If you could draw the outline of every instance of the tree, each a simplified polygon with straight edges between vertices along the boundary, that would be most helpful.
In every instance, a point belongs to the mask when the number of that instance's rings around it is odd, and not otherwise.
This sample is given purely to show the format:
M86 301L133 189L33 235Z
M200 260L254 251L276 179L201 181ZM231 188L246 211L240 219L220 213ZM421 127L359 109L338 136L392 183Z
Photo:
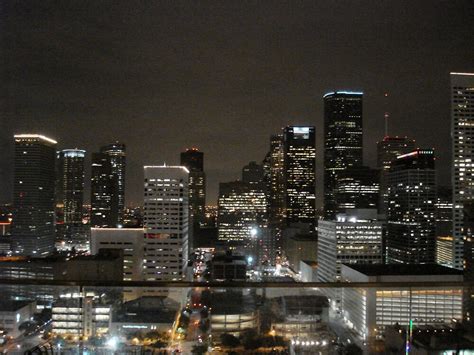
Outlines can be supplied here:
M199 345L194 345L192 348L192 354L202 355L206 353L208 348L207 345L201 344Z
M261 346L261 340L259 337L259 335L255 329L247 329L241 336L241 343L244 345L245 349L249 350L256 349Z
M159 340L155 342L151 345L151 346L155 348L165 348L167 347L167 343L163 341Z
M239 339L231 334L227 333L224 333L220 335L220 338L222 345L232 348L236 347L240 345L240 343Z
M362 355L363 353L362 349L360 349L357 345L352 343L344 347L344 351L343 352L344 355Z

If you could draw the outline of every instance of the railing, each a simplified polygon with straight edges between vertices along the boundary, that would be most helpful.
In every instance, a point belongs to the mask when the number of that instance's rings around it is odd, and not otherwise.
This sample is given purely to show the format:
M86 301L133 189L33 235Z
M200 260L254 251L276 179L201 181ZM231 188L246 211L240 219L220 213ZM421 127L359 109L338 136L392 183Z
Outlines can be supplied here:
M448 352L474 349L474 327L470 318L473 308L474 282L449 281L369 282L335 282L331 283L311 282L244 282L238 281L216 282L156 281L34 280L0 279L0 341L4 342L0 349L10 354L34 353L39 354L162 354L180 351L185 354L224 353L324 354L341 353L351 354L362 353L399 354L418 350Z

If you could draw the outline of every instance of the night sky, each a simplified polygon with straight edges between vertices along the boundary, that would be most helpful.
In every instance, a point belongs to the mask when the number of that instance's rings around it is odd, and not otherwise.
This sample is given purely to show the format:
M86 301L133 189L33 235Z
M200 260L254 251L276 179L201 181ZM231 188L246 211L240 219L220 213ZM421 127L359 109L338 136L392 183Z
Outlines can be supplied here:
M474 1L368 1L211 1L96 1L3 1L0 5L1 66L0 165L0 202L11 202L13 170L13 133L43 133L59 141L59 148L84 148L90 153L98 150L100 145L119 140L127 144L127 203L141 203L142 169L143 164L179 163L179 151L195 145L204 151L210 202L215 202L219 182L238 178L243 165L252 160L261 161L269 147L269 136L289 124L308 124L316 126L318 151L318 197L322 190L323 110L322 94L335 89L364 90L364 123L365 163L375 165L376 141L382 138L384 129L383 112L391 112L390 134L413 136L421 147L435 147L438 158L439 184L449 184L450 155L449 71L474 71Z

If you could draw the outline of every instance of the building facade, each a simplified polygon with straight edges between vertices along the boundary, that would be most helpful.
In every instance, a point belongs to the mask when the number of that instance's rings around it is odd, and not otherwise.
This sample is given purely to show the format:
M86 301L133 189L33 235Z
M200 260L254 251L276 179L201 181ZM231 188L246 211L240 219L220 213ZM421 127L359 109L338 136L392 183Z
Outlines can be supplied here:
M14 194L13 198L14 210L12 228L12 241L14 252L20 255L47 256L53 252L55 244L55 169L56 141L45 136L34 134L19 134L14 136L15 143L14 160Z
M189 172L186 167L178 166L144 166L144 244L143 277L145 281L173 280L182 280L185 274L188 258L188 220L189 216L188 191Z
M388 203L386 250L388 263L408 263L419 264L435 262L436 234L435 208L437 191L436 187L435 164L434 151L430 149L418 149L410 153L398 157L396 161L392 162L388 178Z
M409 139L408 137L386 136L381 141L377 142L377 167L380 171L380 196L379 209L382 213L386 213L388 200L387 181L387 175L390 169L391 163L399 156L411 152L415 150L415 140Z
M113 210L113 206L116 206L116 191L117 187L112 176L112 167L110 157L104 153L93 153L92 156L91 183L91 206L90 223L91 227L102 228L111 228L116 227L116 219L118 218L115 211Z
M323 96L324 104L324 202L325 218L329 219L333 219L337 213L334 195L338 174L348 168L361 166L363 163L363 120L362 116L363 98L363 92L337 91L328 93Z
M383 223L377 220L377 210L353 210L345 214L339 214L334 221L323 220L318 223L318 251L317 255L318 269L318 280L321 282L330 282L341 281L341 265L345 263L348 264L367 263L372 264L381 264L383 259L382 240L382 233Z
M463 209L464 203L474 200L474 176L472 173L474 166L474 73L450 73L451 85L451 125L453 163L452 170L453 200L453 224L454 250L455 259L452 266L461 270L463 263L463 238L465 233L463 227Z
M126 160L126 147L124 143L116 142L101 147L100 152L107 155L109 158L111 167L112 183L115 188L114 195L111 201L112 204L111 209L113 221L111 228L122 224L123 210L124 212L125 204Z
M185 166L189 171L189 204L192 221L195 223L203 224L205 220L206 190L206 176L204 170L204 153L199 151L197 148L191 148L181 153L181 166Z
M77 249L87 249L88 239L84 226L82 222L83 216L84 173L84 168L85 150L75 149L67 149L57 152L57 183L56 200L57 206L63 211L57 221L58 237L58 242L64 242L68 245Z
M285 213L286 225L299 222L315 224L316 212L316 201L315 197L316 183L316 172L315 165L316 161L315 132L315 127L311 126L289 126L284 128L283 135L284 159L285 204Z
M336 211L339 213L343 213L352 209L378 209L379 205L380 183L380 173L378 169L372 169L368 167L362 166L347 169L338 173L338 177L334 189L334 195L336 206Z
M341 270L342 279L347 282L377 282L381 286L366 288L343 288L342 311L349 327L363 340L373 340L381 337L386 327L397 324L406 328L411 321L414 327L427 325L440 326L461 321L463 312L463 292L462 287L451 287L435 286L418 287L411 289L407 287L384 287L383 282L411 282L415 281L424 282L463 282L462 272L434 264L426 264L415 267L408 265L354 265L344 264Z

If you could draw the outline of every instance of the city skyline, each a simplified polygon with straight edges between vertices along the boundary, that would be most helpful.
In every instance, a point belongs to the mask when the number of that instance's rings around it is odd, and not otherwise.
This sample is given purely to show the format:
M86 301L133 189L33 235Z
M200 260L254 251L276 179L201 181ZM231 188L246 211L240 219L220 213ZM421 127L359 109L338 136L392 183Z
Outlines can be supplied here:
M13 179L13 149L11 138L15 133L36 132L58 139L58 149L78 147L91 153L107 142L119 140L127 144L127 204L138 204L140 200L141 167L146 164L177 164L181 150L194 145L205 153L209 202L216 203L218 182L235 180L244 164L252 160L260 162L268 150L268 137L286 125L316 125L317 166L322 167L323 117L323 94L336 90L362 90L364 94L364 165L375 166L377 141L384 136L384 112L390 112L389 133L416 139L418 146L436 148L441 186L450 184L450 140L449 71L473 72L472 39L468 14L469 1L452 3L379 4L374 2L359 4L317 4L306 2L292 6L291 11L283 4L272 6L235 4L227 6L203 3L192 6L154 4L146 9L138 7L136 16L129 16L129 5L121 4L105 9L103 4L90 5L79 12L76 7L51 9L44 5L6 5L5 36L1 37L6 59L3 86L6 105L2 105L0 140L3 153L0 163L0 178L8 188L1 191L0 202L11 202ZM317 199L319 208L322 202L322 170L317 168ZM86 158L86 182L90 175L90 154ZM426 131L426 122L430 122L431 130ZM200 21L192 17L197 11Z

